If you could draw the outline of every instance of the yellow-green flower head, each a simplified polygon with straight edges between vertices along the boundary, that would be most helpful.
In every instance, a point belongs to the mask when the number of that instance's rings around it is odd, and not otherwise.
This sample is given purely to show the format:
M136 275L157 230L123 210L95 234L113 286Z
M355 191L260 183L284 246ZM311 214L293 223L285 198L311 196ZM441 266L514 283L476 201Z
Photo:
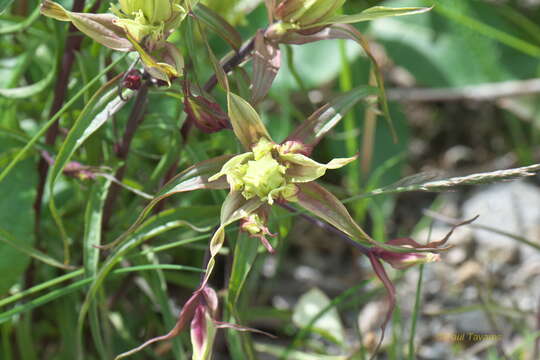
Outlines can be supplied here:
M295 183L310 182L323 175L327 170L342 167L356 158L335 159L327 164L320 164L300 153L301 147L288 142L282 145L276 144L262 137L257 144L253 147L251 152L244 153L236 156L224 164L220 172L213 176L208 180L213 181L225 175L232 191L239 191L247 200L257 196L261 201L273 204L276 199L295 201L298 189Z
M111 11L120 18L116 20L117 24L125 28L137 42L141 42L145 37L149 36L152 42L150 48L154 47L155 43L164 40L172 30L178 26L185 16L186 12L184 8L180 5L180 0L119 0L119 7L111 4Z
M138 17L141 12L149 25L156 25L162 22L167 22L173 16L174 12L183 11L179 3L179 0L119 0L120 9L128 17Z

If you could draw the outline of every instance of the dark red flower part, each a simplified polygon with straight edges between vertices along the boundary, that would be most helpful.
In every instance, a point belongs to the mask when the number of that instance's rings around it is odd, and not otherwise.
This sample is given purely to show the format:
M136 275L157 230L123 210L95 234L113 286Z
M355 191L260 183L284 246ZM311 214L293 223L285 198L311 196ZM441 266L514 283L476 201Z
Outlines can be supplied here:
M187 115L187 121L192 123L200 130L206 133L213 133L230 127L230 123L227 114L223 111L218 103L203 96L197 96L192 93L189 85L186 81L184 84L184 110Z
M128 72L124 78L123 83L123 87L126 88L133 90L137 90L141 87L142 81L142 73L137 69L133 69Z

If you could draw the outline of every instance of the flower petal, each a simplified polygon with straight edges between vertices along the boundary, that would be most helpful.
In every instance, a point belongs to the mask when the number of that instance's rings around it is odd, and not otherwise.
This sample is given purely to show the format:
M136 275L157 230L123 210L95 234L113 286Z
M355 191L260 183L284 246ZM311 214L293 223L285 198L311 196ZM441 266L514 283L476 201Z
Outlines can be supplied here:
M297 195L298 204L322 219L339 229L354 240L363 244L376 244L375 240L371 239L357 223L353 220L345 206L332 194L321 186L312 181L308 183L301 183L297 185L300 189Z
M123 28L114 24L117 17L111 14L97 14L72 12L68 11L56 2L46 0L42 3L40 11L44 15L62 21L71 21L75 27L85 34L101 44L109 48L120 51L132 51L133 47L126 37Z
M230 224L247 216L259 208L263 203L257 198L246 200L240 192L233 191L229 193L222 205L220 217L220 225L214 234L210 242L210 256L204 278L200 287L201 289L205 287L212 272L215 262L215 258L223 245L225 238L225 227Z
M234 133L245 148L250 149L254 144L258 143L261 138L272 141L268 132L258 114L248 102L234 93L228 92L228 111Z
M375 273L379 279L383 284L387 292L388 298L388 307L386 315L381 326L381 336L376 348L372 353L376 354L381 345L383 340L384 340L385 330L395 307L396 301L396 293L395 288L392 282L389 278L382 264L378 258L373 254L369 252L368 257L371 263L373 269Z
M138 352L142 350L148 346L156 342L168 340L176 336L183 331L187 324L192 320L196 310L200 302L200 298L202 294L198 289L192 296L185 304L182 309L178 318L177 322L172 330L168 333L162 336L156 337L149 340L144 343L136 348L118 355L114 360L118 360L126 357Z
M281 159L285 160L293 164L287 169L286 178L295 183L309 182L323 176L328 169L337 169L346 165L355 160L356 160L357 156L349 158L337 158L332 160L326 164L319 163L306 156L301 154L288 153L280 155Z
M291 141L296 141L305 145L309 153L318 143L333 127L337 125L347 112L356 104L361 100L365 99L370 96L377 94L377 89L370 86L361 86L352 90L337 97L320 108L296 128L294 132L290 134L284 142Z
M263 32L259 31L256 35L255 40L253 58L253 64L252 97L251 101L255 104L262 100L267 94L270 89L275 78L280 68L281 61L279 45L276 43L271 42L265 38Z

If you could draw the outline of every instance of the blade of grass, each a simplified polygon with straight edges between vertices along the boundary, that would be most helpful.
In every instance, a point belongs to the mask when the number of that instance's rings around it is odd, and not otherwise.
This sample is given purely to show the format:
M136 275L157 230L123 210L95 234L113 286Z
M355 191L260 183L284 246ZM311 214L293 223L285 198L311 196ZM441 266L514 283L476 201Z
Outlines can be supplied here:
M538 58L540 58L540 47L497 29L489 25L483 23L467 15L455 11L438 0L434 0L435 5L434 10L445 17L471 29L483 35L493 39L528 55Z
M106 197L112 181L100 177L93 185L91 189L85 213L85 227L83 239L83 260L85 275L87 277L94 277L98 271L100 246L101 244L101 235L103 208ZM95 347L102 358L110 358L110 354L101 335L101 329L99 319L100 318L97 304L93 304L90 313L90 324L91 332ZM76 341L82 341L81 338Z
M0 324L10 320L14 316L24 313L46 304L54 300L72 293L83 288L96 279L94 278L85 278L61 288L49 291L49 292L26 303L13 308L0 314ZM110 275L119 275L133 272L148 271L154 271L158 269L176 271L186 271L204 273L203 269L188 266L171 264L163 264L155 265L144 265L128 267L112 271Z
M415 349L414 340L415 338L417 321L419 316L421 301L422 289L423 273L424 265L420 263L418 270L418 279L416 291L414 308L412 316L410 336L409 340L408 351L408 359L412 360L416 359L415 354Z

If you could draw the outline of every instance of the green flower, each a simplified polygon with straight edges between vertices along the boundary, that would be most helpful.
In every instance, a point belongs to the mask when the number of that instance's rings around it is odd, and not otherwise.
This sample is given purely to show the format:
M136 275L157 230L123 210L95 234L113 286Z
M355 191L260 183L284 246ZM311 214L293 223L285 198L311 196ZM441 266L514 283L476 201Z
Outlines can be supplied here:
M41 14L62 21L69 21L82 32L101 44L112 49L120 51L137 51L147 71L155 78L170 83L171 79L181 76L183 69L183 59L176 47L166 41L170 34L182 21L187 13L178 0L120 0L119 7L111 4L111 14L97 14L72 12L68 11L56 2L45 0L41 6Z

